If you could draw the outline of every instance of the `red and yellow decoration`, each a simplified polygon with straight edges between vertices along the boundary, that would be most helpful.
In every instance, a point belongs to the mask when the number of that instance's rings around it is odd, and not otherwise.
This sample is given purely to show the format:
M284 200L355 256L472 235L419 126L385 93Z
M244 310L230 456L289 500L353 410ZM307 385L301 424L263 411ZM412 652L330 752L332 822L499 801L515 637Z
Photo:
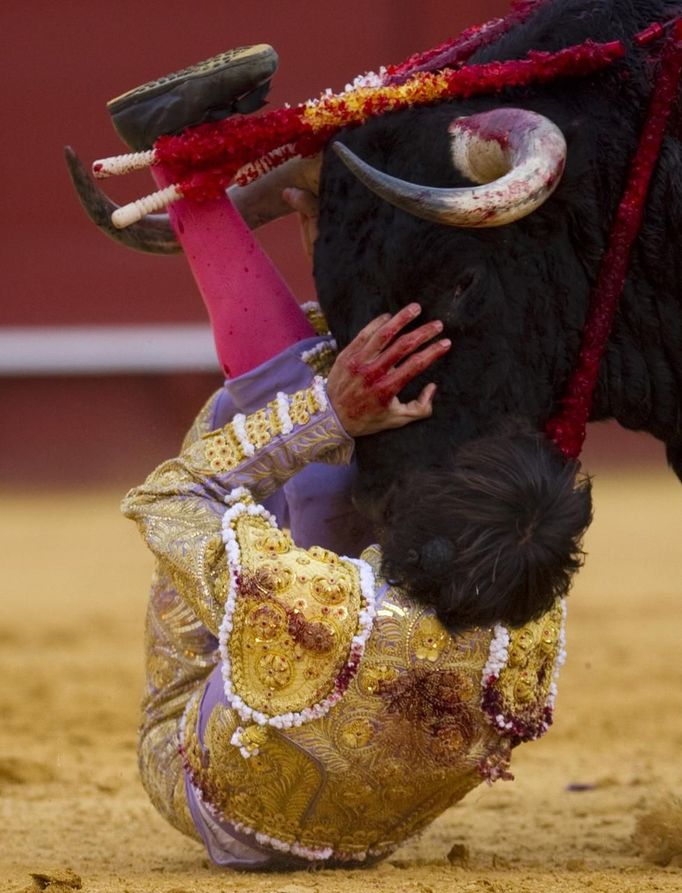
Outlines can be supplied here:
M161 137L155 145L155 161L168 169L184 198L199 201L217 197L235 180L242 184L296 156L308 157L317 154L341 129L366 123L370 118L404 109L428 106L447 100L497 92L509 87L519 87L551 81L559 77L591 74L608 66L623 56L626 50L620 40L602 44L587 42L553 53L531 51L525 59L466 66L461 68L417 72L403 82L377 86L355 87L339 94L325 94L317 100L293 107L284 107L258 117L236 117L196 127L180 135Z

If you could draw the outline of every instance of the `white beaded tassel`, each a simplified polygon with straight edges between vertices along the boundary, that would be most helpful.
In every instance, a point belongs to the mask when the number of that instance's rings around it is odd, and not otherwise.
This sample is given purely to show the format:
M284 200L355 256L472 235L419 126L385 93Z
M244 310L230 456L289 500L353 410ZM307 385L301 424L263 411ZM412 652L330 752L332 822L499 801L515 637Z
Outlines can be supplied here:
M94 161L92 167L93 176L97 179L104 179L113 176L125 175L130 172L145 169L152 165L155 160L155 150L151 149L146 151L108 157Z
M182 194L179 190L177 184L167 186L163 189L132 202L117 209L111 216L111 221L116 228L121 229L138 222L148 214L154 213L163 210L170 204L182 198Z

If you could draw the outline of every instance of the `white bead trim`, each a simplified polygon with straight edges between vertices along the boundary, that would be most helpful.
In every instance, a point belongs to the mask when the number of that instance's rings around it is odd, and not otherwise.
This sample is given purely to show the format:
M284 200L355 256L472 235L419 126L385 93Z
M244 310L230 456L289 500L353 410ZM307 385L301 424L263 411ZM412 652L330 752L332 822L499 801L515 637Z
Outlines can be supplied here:
M319 302L311 300L309 300L300 305L300 309L306 314L313 312L321 312L321 308Z
M236 437L246 457L250 457L254 455L255 451L255 447L249 440L245 425L246 415L239 413L234 416L231 423Z
M223 501L229 506L231 506L245 499L249 500L252 499L252 494L245 486L240 486L230 491L230 493L225 496Z
M313 379L312 386L312 390L315 401L317 405L318 411L323 412L327 410L328 406L328 401L326 387L326 380L320 375L316 375Z
M280 426L283 434L289 434L293 429L293 424L289 412L289 397L283 392L277 392L276 399L277 413Z
M484 687L495 678L497 678L508 662L509 655L508 648L510 640L509 632L506 627L500 625L496 625L493 630L494 634L490 642L488 659L484 667L482 675L482 686Z
M496 625L493 630L493 636L491 640L488 659L482 673L481 684L483 691L497 680L507 665L509 658L509 651L510 635L508 629L501 625ZM559 634L557 655L554 662L552 673L552 679L544 707L553 710L556 699L558 678L562 667L566 659L565 637L566 629L567 607L566 598L561 598L561 605L562 616ZM514 723L500 713L491 718L495 726L501 731L511 731ZM546 731L547 723L541 723Z
M238 594L237 582L241 569L241 554L233 524L243 514L261 517L277 530L276 519L263 506L234 501L249 493L243 488L236 488L225 499L230 505L223 517L222 533L226 551L229 576L229 584L224 616L219 629L219 649L222 663L221 668L225 695L228 703L243 720L280 729L292 728L323 717L343 696L347 687L337 687L323 700L298 712L270 715L252 708L233 690L229 644ZM355 675L368 638L371 632L375 615L375 583L372 567L361 559L341 558L358 568L363 606L359 613L358 631L351 640L349 657L344 668L351 678ZM241 750L241 737L238 745Z
M246 759L258 755L260 751L258 747L254 747L250 749L243 745L243 735L244 731L243 727L239 726L232 735L230 742L233 746L238 747L242 756Z
M320 342L308 349L301 352L300 359L307 364L312 360L316 359L320 355L328 351L336 352L338 349L337 342L332 338Z

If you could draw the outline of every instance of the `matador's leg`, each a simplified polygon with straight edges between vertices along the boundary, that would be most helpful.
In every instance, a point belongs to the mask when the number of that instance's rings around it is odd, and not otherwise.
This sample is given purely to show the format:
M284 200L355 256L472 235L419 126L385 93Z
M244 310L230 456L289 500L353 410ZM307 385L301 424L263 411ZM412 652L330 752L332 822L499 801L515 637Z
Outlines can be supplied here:
M219 198L202 202L176 201L169 207L169 218L201 293L211 319L218 358L227 376L234 378L260 365L295 343L315 334L282 278L226 195ZM160 136L258 106L267 90L267 83L276 66L277 58L271 47L261 45L235 50L133 90L110 102L109 109L120 134L132 148L148 148ZM160 164L155 164L151 171L160 189L174 183L173 175Z

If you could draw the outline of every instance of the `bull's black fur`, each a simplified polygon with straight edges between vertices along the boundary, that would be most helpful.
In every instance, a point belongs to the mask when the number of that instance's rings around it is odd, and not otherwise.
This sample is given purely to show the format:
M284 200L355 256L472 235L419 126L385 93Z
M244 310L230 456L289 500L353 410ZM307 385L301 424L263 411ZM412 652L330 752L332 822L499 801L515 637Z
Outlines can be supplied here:
M464 230L423 222L381 201L355 180L331 151L326 153L321 184L320 236L315 249L315 276L321 302L336 338L343 347L371 318L419 299L426 319L441 318L454 346L432 371L405 391L411 397L431 377L440 384L432 419L359 440L359 502L385 527L383 541L391 540L390 524L411 525L416 549L425 547L418 534L419 519L386 518L384 495L398 480L418 507L419 490L410 483L414 472L426 469L440 470L445 484L457 448L495 432L511 416L539 432L557 410L578 353L587 304L651 95L655 56L661 46L636 50L630 38L648 24L682 13L682 4L657 0L552 0L539 6L530 19L473 57L472 62L522 58L532 49L553 51L587 40L622 39L629 48L626 59L604 72L588 78L574 77L536 87L396 113L343 133L341 140L373 166L410 181L439 186L466 185L450 162L447 129L452 118L506 105L531 109L547 116L561 128L569 144L566 172L554 196L534 214L513 224L490 230ZM669 462L682 478L682 298L682 158L680 105L678 99L657 166L644 221L631 262L628 281L600 373L591 420L614 418L627 428L648 431L666 444ZM450 541L446 516L438 524ZM513 620L508 608L500 609L500 619ZM571 533L576 544L582 531L576 526ZM536 614L538 603L524 613Z

